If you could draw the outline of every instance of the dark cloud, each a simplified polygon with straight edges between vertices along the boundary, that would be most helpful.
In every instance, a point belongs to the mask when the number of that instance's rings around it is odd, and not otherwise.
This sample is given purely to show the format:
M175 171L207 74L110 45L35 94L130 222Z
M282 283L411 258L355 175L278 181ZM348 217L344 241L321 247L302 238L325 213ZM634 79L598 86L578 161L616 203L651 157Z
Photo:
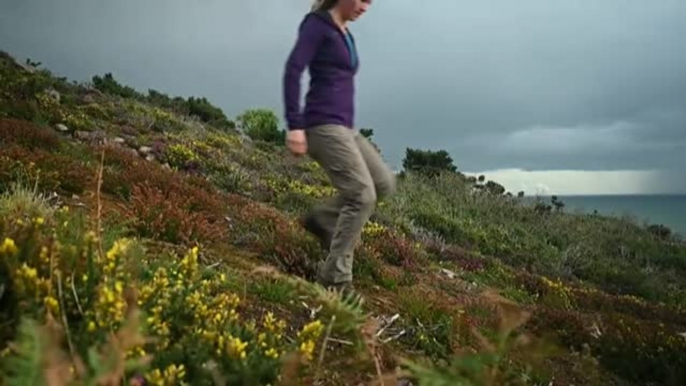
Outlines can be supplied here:
M682 39L686 34L686 2L679 0L596 0L514 2L502 0L484 2L378 0L367 15L353 26L363 63L358 80L358 125L375 128L376 138L388 160L398 168L406 147L441 148L450 151L460 168L471 171L505 168L540 170L563 169L601 170L638 169L675 170L683 166L686 146L686 56ZM257 1L187 0L2 0L0 7L0 47L17 55L43 61L48 67L71 78L85 80L98 73L113 72L119 79L140 89L154 88L174 94L208 96L233 116L250 107L263 106L281 112L281 72L300 20L309 7L310 0L263 0Z

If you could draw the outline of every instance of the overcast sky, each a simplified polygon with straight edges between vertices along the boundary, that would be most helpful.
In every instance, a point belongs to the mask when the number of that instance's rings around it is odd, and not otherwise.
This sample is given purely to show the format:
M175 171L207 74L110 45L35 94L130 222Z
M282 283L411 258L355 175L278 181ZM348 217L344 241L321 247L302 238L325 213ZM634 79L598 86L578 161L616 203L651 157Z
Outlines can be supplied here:
M358 125L375 129L375 139L392 165L399 169L406 147L448 150L460 170L500 177L512 191L535 187L554 193L633 193L686 192L686 0L534 0L515 2L510 0L472 1L448 0L375 0L369 12L351 27L358 44L361 66L357 82ZM150 87L174 95L207 97L233 117L248 108L267 107L282 117L281 80L284 61L294 41L298 24L312 1L308 0L0 0L0 48L22 59L26 57L43 62L48 69L75 80L87 80L96 74L112 72L118 80L144 91Z

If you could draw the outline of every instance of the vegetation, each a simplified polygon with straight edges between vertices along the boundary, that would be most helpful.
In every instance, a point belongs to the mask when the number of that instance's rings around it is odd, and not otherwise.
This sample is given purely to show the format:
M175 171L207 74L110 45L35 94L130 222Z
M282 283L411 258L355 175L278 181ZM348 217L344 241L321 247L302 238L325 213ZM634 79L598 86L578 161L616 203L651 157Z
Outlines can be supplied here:
M623 219L566 213L559 200L529 204L507 193L497 182L462 175L446 152L408 150L397 194L383 201L364 229L354 265L359 295L342 296L313 284L316 261L325 257L318 242L297 226L297 217L313 202L336 194L322 169L310 159L289 157L283 146L272 146L279 123L268 110L250 110L236 119L253 142L227 129L226 120L204 99L172 98L151 89L146 97L106 76L97 81L96 90L17 63L4 53L0 57L0 249L0 384L156 384L334 385L395 383L401 377L420 385L660 384L681 385L686 381L686 244L661 226L643 227Z
M285 130L278 130L278 118L274 113L269 110L263 109L252 109L245 112L238 117L238 122L245 134L254 140L257 140L281 144L285 141Z
M448 153L444 150L435 151L431 150L424 150L407 148L405 157L403 161L403 167L405 172L415 172L434 177L445 171L452 172L457 172L457 167L453 164L453 160Z

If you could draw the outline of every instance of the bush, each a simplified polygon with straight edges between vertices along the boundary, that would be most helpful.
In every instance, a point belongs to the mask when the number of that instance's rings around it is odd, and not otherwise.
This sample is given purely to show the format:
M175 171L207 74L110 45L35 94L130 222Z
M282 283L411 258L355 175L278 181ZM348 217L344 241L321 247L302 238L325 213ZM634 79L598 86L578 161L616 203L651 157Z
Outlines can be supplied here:
M368 222L364 227L362 235L365 245L371 252L376 257L392 265L411 271L416 271L421 269L426 259L424 252L419 244L415 243L384 226L374 222Z
M115 95L125 98L136 99L143 99L143 95L138 92L130 86L121 85L118 81L114 79L113 75L111 73L107 73L102 76L94 76L92 80L94 87L104 93Z
M563 344L580 350L585 344L589 345L593 354L599 357L600 363L618 375L630 381L642 384L654 382L673 385L683 384L686 379L686 363L682 354L686 347L686 340L682 338L674 327L657 321L640 321L628 315L609 312L588 316L575 311L538 307L530 328L539 334L545 334L554 331Z
M167 147L166 150L166 158L170 166L183 170L190 169L198 166L200 160L197 154L191 149L183 144L175 144Z
M187 102L188 114L196 116L204 122L210 123L219 128L229 129L230 128L234 128L234 124L228 120L223 111L220 108L213 106L205 97L199 98L190 97Z
M253 109L245 112L238 117L238 122L244 133L252 139L271 143L282 144L285 139L285 131L277 129L279 121L277 116L271 111L264 109Z
M53 130L46 128L38 127L25 121L13 119L0 119L0 139L3 143L3 147L14 144L30 150L39 149L54 151L60 147L59 137Z
M0 218L0 260L11 274L10 287L16 319L22 322L12 332L12 346L6 349L8 335L0 336L3 359L0 373L8 384L28 384L27 376L34 375L40 380L48 371L64 383L76 380L94 384L105 377L113 383L187 384L212 384L212 372L205 367L208 362L216 363L216 372L232 384L274 384L281 371L282 360L292 353L300 363L308 366L313 360L324 325L319 319L290 325L267 310L253 310L232 290L224 272L202 268L199 263L200 249L191 247L183 256L170 255L156 256L148 254L135 239L119 239L103 246L106 252L99 255L96 235L89 233L76 240L65 238L65 231L71 228L58 225L69 219L70 212L61 212L59 221L34 222L17 227ZM66 353L66 344L60 344L68 340L71 353Z
M223 224L204 212L194 210L195 203L193 197L171 194L166 194L160 190L147 184L138 184L133 186L131 201L131 211L136 220L136 228L140 236L147 237L178 244L196 242L216 242L224 238L226 233Z
M0 191L7 188L12 182L19 182L33 185L37 184L39 190L43 192L58 191L64 193L81 194L88 186L93 186L94 174L89 166L82 162L76 161L72 158L58 154L49 153L43 150L30 151L16 146L0 149Z
M432 177L438 176L441 172L456 172L457 170L450 155L444 150L437 151L413 149L407 147L405 157L403 160L403 167L406 172L417 172Z
M234 225L234 240L237 244L246 246L257 252L286 272L300 276L313 278L316 271L315 264L317 257L321 257L320 246L312 237L308 237L295 221L286 217L274 208L236 196L233 196L228 204L231 209L231 218Z

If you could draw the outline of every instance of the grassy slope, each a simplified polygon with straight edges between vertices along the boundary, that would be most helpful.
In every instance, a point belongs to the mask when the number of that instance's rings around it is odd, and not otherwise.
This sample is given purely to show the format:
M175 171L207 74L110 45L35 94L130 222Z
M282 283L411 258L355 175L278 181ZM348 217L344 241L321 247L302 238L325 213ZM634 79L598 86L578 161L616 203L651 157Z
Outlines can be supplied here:
M19 253L5 247L6 276L13 276L13 297L27 301L17 303L4 296L3 312L10 309L0 335L0 348L17 333L13 324L21 314L43 320L46 308L67 319L77 353L104 342L107 332L124 320L125 299L108 304L105 287L116 292L116 281L139 280L133 287L138 291L150 334L163 342L145 346L155 357L151 367L172 380L176 365L184 364L185 377L200 383L199 359L217 361L225 374L242 374L244 382L260 374L268 378L281 371L279 362L264 353L273 346L282 351L305 352L298 332L311 322L308 308L323 307L316 317L325 326L332 314L343 320L334 327L320 375L329 384L350 384L376 379L375 365L364 349L344 342L365 342L362 321L354 322L355 311L297 278L312 279L314 261L324 257L314 240L295 225L295 217L310 204L333 193L323 172L308 159L292 160L281 147L249 141L232 130L222 130L148 101L109 95L52 77L47 71L28 74L3 57L0 69L0 192L4 192L0 240L15 239ZM404 356L443 368L451 359L463 357L451 369L473 362L487 365L489 357L463 356L492 349L482 338L494 340L509 327L549 344L543 348L533 344L507 347L507 359L500 363L498 375L529 384L553 379L560 384L633 384L683 382L686 321L682 305L686 294L686 248L677 240L660 239L632 223L602 217L538 212L504 196L494 196L477 190L457 174L431 179L410 175L401 179L398 194L380 205L358 248L355 269L367 311L373 316L401 315L383 334L376 350L383 373L392 372ZM50 246L53 239L60 241L54 257L63 272L96 276L73 286L77 295L55 296L57 281L40 246ZM97 221L98 204L102 204L102 250L108 251L123 237L135 238L135 245L116 253L116 269L109 269L105 254L100 255L88 235ZM35 193L11 190L15 181L37 184L38 192L58 192L61 210L55 210L55 201L35 204ZM318 330L313 358L304 367L304 384L314 375L324 333ZM160 285L160 266L168 272L186 272L176 287ZM214 317L193 301L214 309L239 312L238 320L223 314L206 326L202 324ZM286 323L281 334L265 320L268 310ZM265 347L249 321L254 320L274 342ZM97 173L103 151L102 197L97 198ZM247 358L242 358L234 337L248 343ZM197 244L201 250L196 267L188 250ZM144 145L150 147L148 162L135 151ZM53 126L63 122L71 131L58 135ZM271 265L286 276L256 270ZM85 337L93 320L98 336ZM426 381L440 376L415 370ZM217 353L204 350L207 342L217 345ZM50 96L49 89L59 91L59 102ZM238 295L239 304L221 293ZM484 384L487 377L481 373L476 384Z

